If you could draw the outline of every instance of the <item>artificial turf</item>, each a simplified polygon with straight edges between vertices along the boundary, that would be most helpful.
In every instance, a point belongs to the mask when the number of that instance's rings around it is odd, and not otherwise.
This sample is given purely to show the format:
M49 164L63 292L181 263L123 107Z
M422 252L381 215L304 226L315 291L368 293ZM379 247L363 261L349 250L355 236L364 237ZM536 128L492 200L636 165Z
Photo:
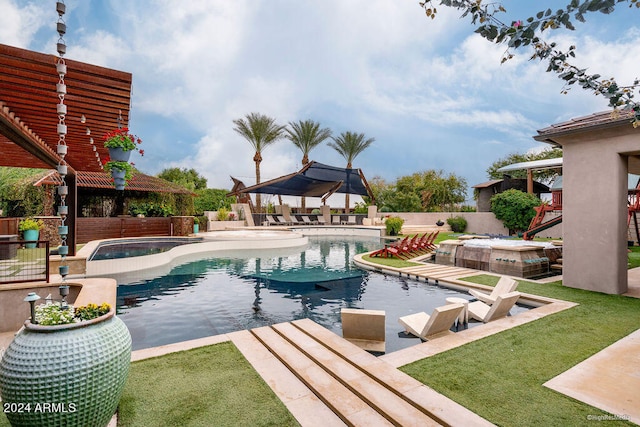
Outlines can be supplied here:
M210 426L216 425L243 426L295 426L299 424L259 375L230 341L218 344L132 363L128 380L119 407L118 426L128 427L139 426Z

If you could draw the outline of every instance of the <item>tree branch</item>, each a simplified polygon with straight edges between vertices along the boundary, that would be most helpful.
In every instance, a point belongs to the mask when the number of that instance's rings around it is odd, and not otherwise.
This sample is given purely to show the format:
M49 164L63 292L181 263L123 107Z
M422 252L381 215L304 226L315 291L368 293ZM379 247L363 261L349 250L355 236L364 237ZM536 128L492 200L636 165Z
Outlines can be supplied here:
M640 0L571 0L567 6L554 12L550 9L536 13L536 17L529 17L525 21L517 20L508 25L499 20L495 15L506 11L502 4L493 2L485 3L481 0L441 0L440 4L463 11L462 17L470 16L472 25L479 25L475 32L489 41L498 44L506 42L508 46L501 62L503 63L513 57L511 51L524 46L531 46L535 53L529 58L548 62L547 72L554 72L565 82L562 91L563 95L567 93L571 85L577 84L584 89L603 96L609 100L609 106L615 110L619 108L633 111L633 127L640 127L640 104L634 100L634 91L640 86L640 80L636 79L631 86L620 86L614 78L603 80L599 74L586 74L586 68L580 68L570 63L570 58L575 58L575 46L571 46L567 52L556 49L556 44L543 41L538 35L547 30L554 30L560 28L575 30L572 19L584 23L586 14L594 12L609 14L613 12L618 3L629 3L629 7L640 8ZM424 0L419 3L429 18L434 19L438 10L433 5L432 0Z

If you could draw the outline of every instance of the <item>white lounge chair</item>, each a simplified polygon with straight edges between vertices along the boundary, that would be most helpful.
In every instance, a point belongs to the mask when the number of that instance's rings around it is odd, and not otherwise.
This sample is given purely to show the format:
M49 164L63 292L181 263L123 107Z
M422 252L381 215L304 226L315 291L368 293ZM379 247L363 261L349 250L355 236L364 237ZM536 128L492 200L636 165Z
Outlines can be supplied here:
M316 221L312 221L309 216L302 215L301 218L302 222L307 225L313 225L319 223Z
M520 292L510 292L510 293L499 295L496 300L491 306L481 301L476 301L468 304L468 310L470 317L485 323L507 316L512 307L514 306L520 296Z
M424 312L417 313L405 316L399 318L399 323L404 327L407 332L424 340L431 338L437 335L443 335L449 333L454 333L449 330L464 308L464 304L450 304L435 308L430 316Z
M351 342L364 350L376 352L385 352L385 310L356 309L341 308L341 319L343 334L343 338Z
M469 293L476 298L481 301L491 305L495 302L498 296L506 294L515 291L518 285L517 281L511 278L504 276L502 276L497 283L490 294L475 290L469 290Z
M277 225L279 224L272 215L266 215L266 221L262 223L264 224L263 225L271 226L269 225Z
M298 218L294 215L290 215L290 223L293 225L299 225L303 224L302 222L298 220Z
M291 225L291 222L286 220L283 215L277 215L276 218L278 222L279 225Z
M356 225L357 223L356 216L353 216L349 215L346 224L349 225Z
M326 222L323 215L318 215L317 218L317 223L321 225L325 225L326 223Z
M341 219L340 215L335 215L333 216L332 217L332 225L340 225L341 223Z

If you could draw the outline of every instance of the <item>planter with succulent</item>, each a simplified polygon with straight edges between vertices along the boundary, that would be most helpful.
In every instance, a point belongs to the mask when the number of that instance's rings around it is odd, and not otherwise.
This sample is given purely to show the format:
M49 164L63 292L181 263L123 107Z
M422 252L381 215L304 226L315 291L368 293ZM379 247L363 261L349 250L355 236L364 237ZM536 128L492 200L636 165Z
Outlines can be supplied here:
M0 395L7 418L12 425L27 425L106 426L115 412L129 372L131 348L131 336L126 326L115 314L115 310L108 304L90 304L76 308L48 302L32 308L34 319L26 321L24 327L16 336L4 353L0 362ZM45 401L49 405L55 405L56 410L41 407Z
M43 220L38 220L31 218L26 218L19 222L19 230L23 235L23 240L28 241L32 241L37 242L39 238L39 231L44 225ZM32 249L36 247L38 243L26 243L24 247Z

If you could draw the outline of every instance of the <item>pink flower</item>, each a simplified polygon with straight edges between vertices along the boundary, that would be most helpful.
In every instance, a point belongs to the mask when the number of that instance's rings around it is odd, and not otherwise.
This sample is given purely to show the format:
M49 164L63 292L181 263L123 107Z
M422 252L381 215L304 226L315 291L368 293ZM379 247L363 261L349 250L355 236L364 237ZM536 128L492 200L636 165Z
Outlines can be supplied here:
M513 27L517 29L518 28L522 26L522 21L520 20L513 22Z

